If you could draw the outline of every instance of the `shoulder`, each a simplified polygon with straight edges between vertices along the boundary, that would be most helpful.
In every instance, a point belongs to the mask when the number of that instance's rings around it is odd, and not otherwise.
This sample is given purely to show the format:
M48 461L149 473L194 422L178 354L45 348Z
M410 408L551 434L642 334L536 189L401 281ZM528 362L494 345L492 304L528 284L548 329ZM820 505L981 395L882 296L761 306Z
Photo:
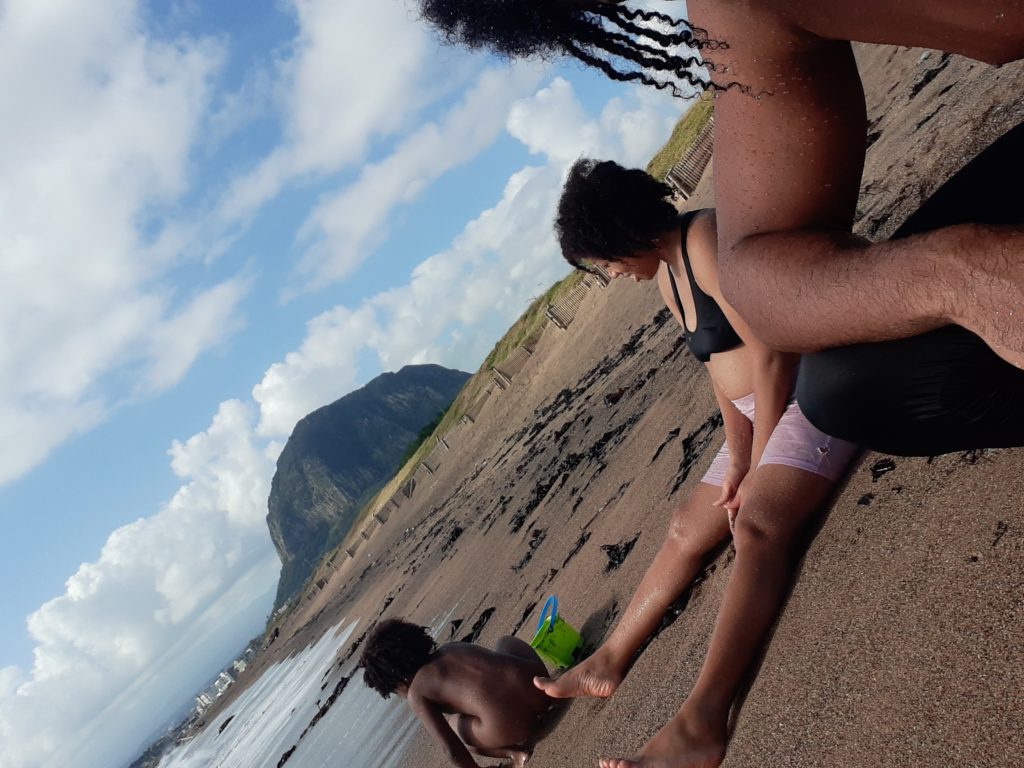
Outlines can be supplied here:
M715 208L699 210L691 220L687 228L685 245L689 254L695 251L710 252L712 258L717 248L717 224Z
M717 221L714 209L705 209L696 214L687 229L685 246L694 278L701 290L713 296L718 295L717 244Z
M411 702L413 697L420 698L432 698L436 695L445 676L437 660L432 660L419 669L414 676L409 686L409 697Z

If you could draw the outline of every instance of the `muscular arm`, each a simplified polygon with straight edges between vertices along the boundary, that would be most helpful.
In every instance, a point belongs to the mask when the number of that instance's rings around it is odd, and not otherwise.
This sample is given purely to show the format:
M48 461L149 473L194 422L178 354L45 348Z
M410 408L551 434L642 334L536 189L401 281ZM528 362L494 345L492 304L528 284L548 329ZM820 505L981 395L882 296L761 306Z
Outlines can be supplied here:
M753 4L696 0L690 5L694 22L706 26L711 37L728 42L729 48L714 53L718 82L739 81L748 91L731 88L716 98L715 184L718 219L720 277L724 294L761 340L779 350L806 351L859 342L901 338L956 321L995 343L983 319L971 319L971 307L961 307L958 288L981 275L996 275L1008 249L1020 249L1020 232L996 233L963 224L899 241L871 244L851 234L865 150L865 111L863 95L850 44L809 33L773 12L749 8ZM971 265L963 259L970 250Z

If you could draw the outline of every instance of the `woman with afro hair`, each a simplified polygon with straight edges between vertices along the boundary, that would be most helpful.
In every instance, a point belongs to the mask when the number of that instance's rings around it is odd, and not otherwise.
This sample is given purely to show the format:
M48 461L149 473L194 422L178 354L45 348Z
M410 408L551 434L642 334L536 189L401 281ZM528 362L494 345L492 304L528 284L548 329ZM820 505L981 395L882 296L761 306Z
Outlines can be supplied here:
M659 625L667 609L691 583L708 557L733 532L736 555L702 670L677 715L646 744L637 759L602 759L603 768L622 768L629 765L714 766L724 758L729 713L742 680L779 610L797 553L798 538L809 517L820 508L858 451L856 446L823 433L809 423L791 397L797 357L765 348L722 297L717 279L715 213L711 209L678 214L670 199L672 190L641 170L585 159L572 166L559 203L555 227L564 257L577 268L599 265L612 276L656 281L665 304L677 321L692 353L706 366L723 418L725 442L700 483L674 512L663 543L615 629L594 654L556 680L538 679L535 684L554 698L613 695L635 655Z
M687 97L709 89L715 96L715 186L719 264L723 294L760 338L775 349L806 353L864 343L878 344L868 352L896 362L861 371L863 356L832 353L821 359L811 355L802 368L799 397L813 422L836 435L864 441L857 428L870 423L871 408L885 406L890 391L907 386L916 373L906 361L942 367L948 350L992 369L1024 365L1024 325L1019 318L1024 299L1024 229L1019 224L996 227L963 221L887 242L872 243L851 234L866 150L866 106L851 41L934 48L998 66L1024 57L1024 4L1013 0L857 0L848 3L817 0L687 0L688 21L681 18L682 3L666 2L654 9L635 0L418 0L424 19L439 29L448 41L509 56L572 57L620 81L640 83ZM972 448L1020 445L1024 437L982 420L971 420L937 446L919 421L906 424L898 452L921 455ZM856 376L859 403L851 404L849 382ZM896 340L909 340L909 345L886 347ZM822 414L838 419L825 425Z

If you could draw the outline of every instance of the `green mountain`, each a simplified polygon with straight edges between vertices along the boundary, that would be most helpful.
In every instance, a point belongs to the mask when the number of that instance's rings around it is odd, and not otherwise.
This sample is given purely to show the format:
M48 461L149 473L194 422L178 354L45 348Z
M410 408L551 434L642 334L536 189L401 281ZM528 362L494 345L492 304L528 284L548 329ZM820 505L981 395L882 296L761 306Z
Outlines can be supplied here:
M283 564L274 609L284 603L300 588L324 553L338 544L349 531L363 504L393 475L402 456L424 426L433 420L455 397L470 374L436 365L408 365L396 373L385 373L338 400L311 413L298 422L278 460L269 498L267 521L271 536Z

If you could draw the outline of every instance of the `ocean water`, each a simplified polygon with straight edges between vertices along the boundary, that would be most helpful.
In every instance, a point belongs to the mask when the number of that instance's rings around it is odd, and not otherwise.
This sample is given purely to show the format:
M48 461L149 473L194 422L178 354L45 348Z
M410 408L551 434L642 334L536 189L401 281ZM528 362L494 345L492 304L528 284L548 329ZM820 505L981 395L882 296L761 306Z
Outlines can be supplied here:
M337 669L325 678L343 644L357 627L355 622L326 633L320 640L297 655L270 668L191 742L176 748L162 759L159 768L276 768L286 751L296 746L283 768L393 768L419 726L416 718L400 697L392 696L387 701L365 686L358 671L327 713L300 739L318 710L318 701L326 700L341 676ZM447 619L442 619L435 623L434 635Z

